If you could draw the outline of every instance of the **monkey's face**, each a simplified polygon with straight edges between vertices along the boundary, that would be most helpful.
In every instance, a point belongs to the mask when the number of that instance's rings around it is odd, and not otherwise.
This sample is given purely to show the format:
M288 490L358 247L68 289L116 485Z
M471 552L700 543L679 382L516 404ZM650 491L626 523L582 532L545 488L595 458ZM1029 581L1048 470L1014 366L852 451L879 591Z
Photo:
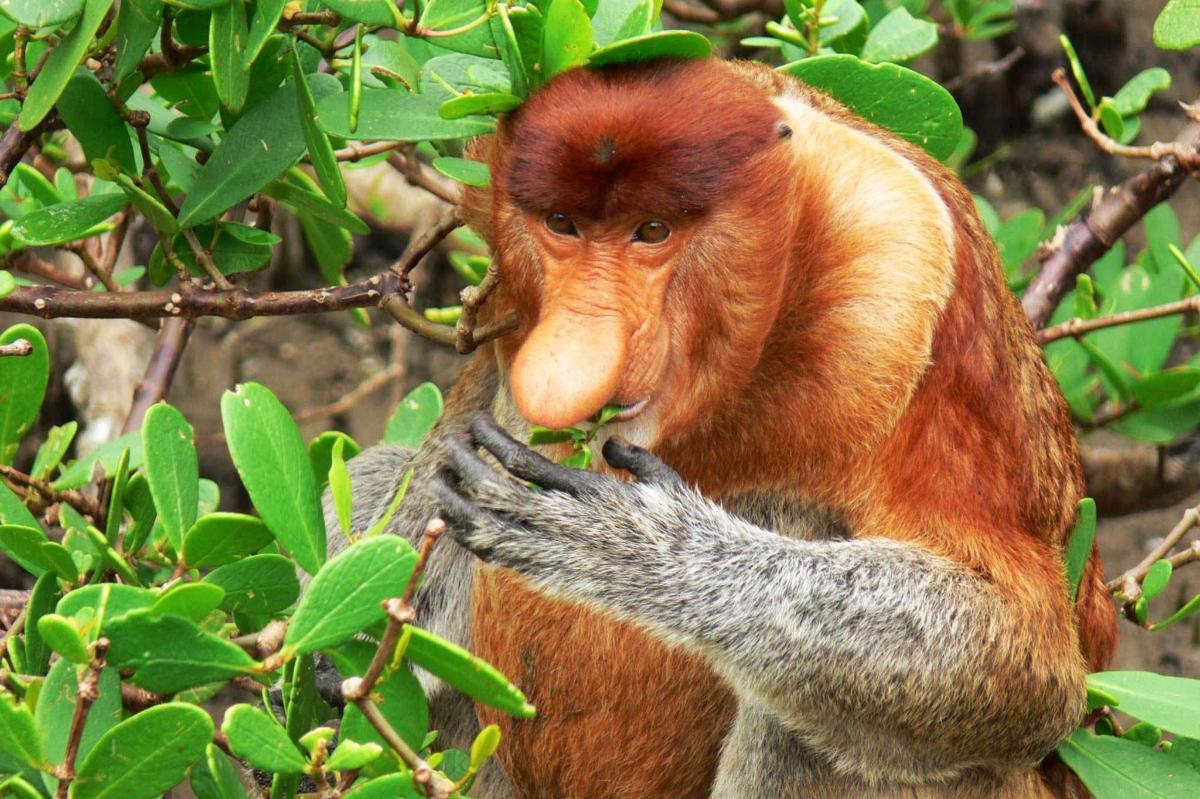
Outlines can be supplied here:
M779 113L764 93L730 91L730 76L718 62L667 63L606 72L577 70L556 78L503 124L491 164L496 180L493 226L504 290L524 319L520 334L500 350L510 352L509 384L518 409L528 422L556 429L581 423L609 403L622 405L621 419L652 411L656 420L671 416L699 389L695 374L718 375L734 363L716 339L733 340L754 332L726 319L728 310L777 294L785 259L766 260L741 238L749 225L755 238L772 229L748 194L760 190L779 140ZM716 115L704 126L697 114Z

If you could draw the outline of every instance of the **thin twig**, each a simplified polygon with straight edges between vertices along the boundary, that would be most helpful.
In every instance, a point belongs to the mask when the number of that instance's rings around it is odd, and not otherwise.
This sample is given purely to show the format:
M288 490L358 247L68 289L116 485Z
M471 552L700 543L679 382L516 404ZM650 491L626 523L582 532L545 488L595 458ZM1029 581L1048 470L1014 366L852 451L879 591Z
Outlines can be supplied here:
M69 787L75 776L75 763L89 710L98 697L99 691L99 676L105 665L105 654L109 645L108 639L101 637L94 643L92 659L85 677L78 683L76 704L68 736L65 759L57 775L59 781L56 793L56 799L67 799Z
M184 237L200 265L219 290L233 290L233 284L229 282L219 269L213 260L210 253L201 245L193 229L189 228L183 231Z
M983 77L1004 74L1013 67L1026 53L1023 47L1018 46L1001 58L996 60L977 63L969 70L946 81L943 85L946 90L953 92L958 90L968 83Z
M1200 312L1200 294L1170 303L1087 319L1076 317L1065 322L1037 331L1037 341L1044 345L1056 340L1068 337L1079 337L1096 330L1191 312Z
M23 339L19 339L8 344L4 344L0 345L0 357L19 357L31 355L33 351L33 345L27 340Z
M336 401L320 407L308 409L295 414L294 419L298 422L303 422L315 419L331 417L345 412L352 408L372 394L392 381L400 378L404 371L403 365L395 364L370 376Z
M0 639L0 661L3 661L12 640L23 631L27 617L27 613L28 605L23 605L17 617L6 631L4 637Z
M1195 506L1188 509L1177 524L1149 554L1138 564L1107 583L1108 590L1112 592L1120 591L1124 596L1127 603L1136 601L1142 595L1141 582L1149 572L1154 563L1166 557L1171 550L1200 520L1200 506Z
M406 606L410 603L421 580L433 548L446 531L446 525L443 519L435 516L428 522L424 531L421 548L419 552L417 563L400 600L401 604Z
M410 184L426 190L448 203L455 204L459 201L459 191L457 187L444 181L430 173L416 156L411 144L404 143L400 148L402 152L393 152L388 157L387 162L403 175Z
M1085 109L1071 86L1064 69L1058 68L1052 74L1052 79L1065 94L1083 130L1101 150L1111 155L1160 161L1170 157L1175 158L1181 167L1189 171L1200 168L1200 152L1191 144L1179 142L1155 142L1149 145L1135 146L1121 144L1104 133L1095 120Z
M151 406L165 398L194 326L194 320L182 318L168 318L163 322L143 376L135 386L129 411L122 429L123 434L140 428L145 413Z
M99 503L73 490L60 491L53 488L50 483L35 478L10 466L0 464L0 477L4 478L17 492L28 496L31 492L42 505L48 505L58 502L66 503L81 513L94 519L99 518L101 512Z

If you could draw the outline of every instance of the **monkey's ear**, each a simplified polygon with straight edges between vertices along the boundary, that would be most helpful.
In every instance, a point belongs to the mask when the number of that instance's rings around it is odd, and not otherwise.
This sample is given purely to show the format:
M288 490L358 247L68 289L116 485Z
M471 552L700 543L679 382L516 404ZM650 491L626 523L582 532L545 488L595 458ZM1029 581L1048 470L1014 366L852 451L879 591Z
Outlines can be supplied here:
M486 188L463 186L459 202L459 216L467 225L491 245L493 240L492 229L493 187ZM482 161L495 168L494 150L497 145L494 136L489 135L474 139L468 146L464 154L467 159ZM493 183L497 178L493 175Z

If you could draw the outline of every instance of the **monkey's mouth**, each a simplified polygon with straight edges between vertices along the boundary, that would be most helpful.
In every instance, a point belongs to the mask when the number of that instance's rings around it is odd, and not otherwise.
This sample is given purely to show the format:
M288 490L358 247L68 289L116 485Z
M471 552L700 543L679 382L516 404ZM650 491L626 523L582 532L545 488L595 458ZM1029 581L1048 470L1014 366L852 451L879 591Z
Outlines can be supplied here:
M649 403L649 397L640 400L632 404L624 405L617 415L613 417L614 421L626 421L634 418L643 412Z

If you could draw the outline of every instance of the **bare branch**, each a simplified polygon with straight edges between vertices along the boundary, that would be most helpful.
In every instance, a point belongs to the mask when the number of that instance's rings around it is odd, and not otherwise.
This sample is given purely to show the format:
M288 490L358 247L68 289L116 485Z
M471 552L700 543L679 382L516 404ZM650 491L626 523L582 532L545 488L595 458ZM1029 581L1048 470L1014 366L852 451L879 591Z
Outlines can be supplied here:
M1200 294L1175 302L1088 319L1076 317L1057 325L1037 331L1037 341L1043 345L1065 337L1078 337L1095 330L1191 312L1200 311Z
M1058 67L1052 74L1052 79L1065 94L1084 132L1107 154L1160 161L1168 157L1174 157L1182 168L1190 171L1200 168L1200 154L1192 144L1181 142L1158 142L1142 146L1132 146L1121 144L1105 134L1096 121L1085 109L1073 90L1064 70Z
M23 339L19 339L11 343L0 345L0 357L18 357L31 355L33 351L33 345L27 340Z
M388 368L375 373L360 383L352 390L333 403L299 412L294 417L295 421L301 422L338 415L352 408L367 397L392 381L400 378L405 370L401 364L394 364Z
M123 434L140 428L145 413L151 406L165 398L194 326L194 320L181 318L168 318L163 323L143 376L135 386L130 409L122 429Z

